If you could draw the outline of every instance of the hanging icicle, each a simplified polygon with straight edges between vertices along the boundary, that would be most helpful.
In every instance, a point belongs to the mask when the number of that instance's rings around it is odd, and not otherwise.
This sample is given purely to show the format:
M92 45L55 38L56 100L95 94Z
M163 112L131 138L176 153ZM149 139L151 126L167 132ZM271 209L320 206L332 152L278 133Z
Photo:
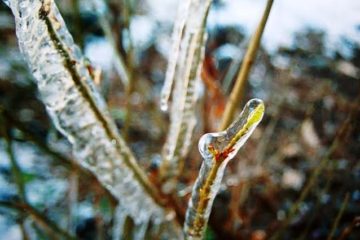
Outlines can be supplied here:
M262 119L264 112L264 105L262 101L258 99L251 99L246 105L236 121L225 131L214 133L209 133L202 136L199 142L199 150L203 158L203 162L197 179L194 185L186 214L184 230L186 239L202 239L215 197L219 190L226 166L231 159L234 158L239 150L245 143Z
M177 16L174 26L174 29L172 35L172 45L171 49L169 53L168 61L168 65L166 73L164 85L161 92L160 107L162 111L168 111L168 104L174 80L177 61L179 54L180 50L180 46L186 21L188 17L189 10L190 4L190 0L186 0L184 1L180 1L178 9Z
M56 127L69 141L73 147L74 154L83 167L90 169L98 178L100 182L116 196L123 207L125 214L131 216L136 226L147 225L151 220L154 225L167 221L172 224L171 220L166 220L167 212L159 204L162 200L157 191L148 180L145 174L137 164L131 152L119 135L115 126L110 117L104 101L97 90L90 76L79 48L75 44L53 0L11 0L5 2L9 5L15 17L17 35L20 48L35 78L43 101Z
M170 56L168 69L161 99L162 109L168 108L166 104L169 98L172 84L175 81L171 106L170 110L170 127L168 136L163 151L163 155L162 176L165 182L167 182L165 191L173 191L176 185L176 178L179 174L183 164L183 160L188 153L193 133L193 130L196 124L196 105L198 98L198 88L201 83L200 78L201 69L204 56L204 47L206 39L205 28L207 16L212 0L192 0L188 3L183 3L188 5L187 17L185 22L179 22L184 20L179 18L175 24L173 43L173 48L178 50L173 52ZM176 28L183 28L181 31Z

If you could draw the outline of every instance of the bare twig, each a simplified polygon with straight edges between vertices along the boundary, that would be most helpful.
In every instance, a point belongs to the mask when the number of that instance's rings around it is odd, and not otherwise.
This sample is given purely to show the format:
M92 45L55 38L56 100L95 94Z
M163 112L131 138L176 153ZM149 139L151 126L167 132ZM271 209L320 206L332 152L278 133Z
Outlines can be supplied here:
M128 140L129 136L129 130L132 117L132 115L131 96L134 90L135 86L135 80L136 78L134 68L134 50L133 41L131 37L130 30L130 23L132 15L132 8L131 3L129 0L125 0L123 8L124 22L124 26L127 30L129 33L127 37L128 39L129 44L128 51L126 55L128 75L128 83L126 87L126 113L124 123L124 128L123 133L125 141L126 140Z
M106 38L109 42L112 47L114 52L115 62L114 61L115 68L120 78L120 79L125 87L129 84L129 74L127 68L126 70L126 65L117 47L116 41L111 29L111 26L108 20L104 14L105 13L98 12L99 21L100 25L104 32ZM93 4L96 9L100 9L97 2L93 0ZM105 1L104 0L99 1L106 5Z
M232 121L239 99L241 99L244 86L245 82L247 79L255 58L265 26L270 13L273 2L273 0L268 0L261 20L254 35L253 36L250 41L248 49L245 56L239 73L234 87L232 91L225 109L224 116L221 123L220 130L225 130Z
M69 180L68 199L68 231L71 233L75 233L76 219L73 217L78 205L79 185L79 172L73 169L70 173Z
M28 214L36 223L42 227L51 235L52 239L77 239L61 228L54 222L48 218L42 213L27 203L13 202L4 201L0 201L0 206L2 207L11 208L16 210L20 212L24 212Z
M12 142L10 134L10 129L7 121L1 116L0 120L1 130L2 133L5 139L6 149L9 158L11 163L11 171L15 181L20 199L23 202L27 202L26 197L25 184L22 175L21 170L14 154ZM28 237L22 220L19 224L22 235L24 240L28 240Z
M319 194L318 194L316 202L314 209L314 211L312 211L312 215L308 221L307 220L307 225L305 229L299 238L296 239L298 240L302 240L306 239L306 237L309 231L311 226L314 221L316 216L319 212L318 210L321 204L321 199L328 191L330 187L333 177L333 168L331 168L331 170L328 176L328 178L325 186Z
M328 149L319 163L316 168L314 168L311 175L309 180L301 192L299 197L289 210L288 215L281 227L270 239L274 240L280 238L299 208L300 205L305 199L313 188L317 181L319 175L325 168L328 164L330 160L331 155L338 149L340 145L344 143L349 134L350 133L356 119L357 114L360 110L360 94L354 102L354 108L349 113L347 117L340 127L331 145Z
M25 186L22 175L21 170L16 159L13 151L13 147L10 135L10 129L7 121L2 117L1 118L1 119L3 123L1 123L1 131L2 131L5 138L6 148L7 153L9 157L11 164L11 171L15 181L17 188L18 193L21 200L21 201L26 202L26 197Z
M339 238L337 239L339 240L343 240L348 239L348 237L354 229L355 228L360 226L360 216L357 216L353 219L352 223L343 230Z
M69 169L72 169L80 174L80 176L84 176L88 178L98 186L111 200L113 204L117 203L117 199L113 195L111 192L102 185L94 174L88 170L80 166L77 162L72 160L61 154L51 149L43 140L38 137L29 129L21 122L16 119L12 117L10 113L0 105L0 111L3 118L10 123L24 134L25 139L34 143L41 150L56 160L57 163Z
M349 193L346 193L345 197L338 213L336 217L327 240L329 240L333 239L333 237L338 226L341 218L343 214L347 207L349 200Z
M52 234L55 239L76 239L64 230L59 227L53 222L44 215L31 206L27 201L25 189L25 184L22 175L21 170L17 162L13 151L12 144L12 140L10 134L10 127L7 119L3 117L4 115L4 111L0 111L1 115L1 129L5 138L6 144L6 149L8 153L11 162L12 168L12 173L15 179L16 185L18 189L18 193L20 198L20 202L12 202L0 201L0 206L2 206L16 209L23 214L24 212L30 215L37 223L43 227ZM22 231L24 235L24 239L27 239L27 236L24 227L21 222L20 226Z

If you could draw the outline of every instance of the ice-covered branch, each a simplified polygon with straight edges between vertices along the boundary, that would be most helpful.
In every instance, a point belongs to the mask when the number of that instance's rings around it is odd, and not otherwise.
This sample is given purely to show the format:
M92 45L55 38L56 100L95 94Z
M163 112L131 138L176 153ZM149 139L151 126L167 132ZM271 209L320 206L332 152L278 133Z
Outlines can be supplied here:
M92 171L103 185L109 189L124 207L124 213L132 217L136 225L145 224L152 219L157 224L165 221L165 211L159 204L162 200L154 186L150 183L145 174L138 166L135 159L119 134L113 122L110 117L104 101L96 89L87 69L82 55L79 49L75 44L53 0L10 0L6 2L10 7L15 17L16 31L21 52L23 53L35 78L43 101L51 117L57 128L70 142L73 146L74 154L83 166Z
M209 133L202 136L199 142L199 150L203 158L203 162L199 174L192 191L192 195L187 209L184 229L185 235L187 239L202 239L204 232L211 210L214 199L219 189L226 165L234 157L250 136L256 127L262 119L264 112L264 105L262 101L258 99L251 99L246 105L236 121L230 127L224 131L215 133Z
M177 13L177 17L174 26L172 36L172 45L170 53L168 59L168 65L166 73L164 85L162 89L161 94L160 106L161 110L166 111L168 110L168 102L171 94L171 90L173 86L175 71L178 58L180 51L180 47L186 20L188 16L190 4L190 0L186 0L184 1L180 1Z
M175 81L172 100L170 108L170 119L171 121L170 128L166 143L164 147L164 162L162 168L162 178L169 179L178 176L181 168L183 158L187 155L196 121L196 104L198 97L198 93L197 89L200 83L200 74L204 53L204 47L206 39L205 28L208 13L212 0L190 0L181 3L177 20L175 23L173 35L173 44L172 51L169 56L169 62L164 85L161 97L161 108L166 111L173 83ZM173 185L170 189L174 189Z

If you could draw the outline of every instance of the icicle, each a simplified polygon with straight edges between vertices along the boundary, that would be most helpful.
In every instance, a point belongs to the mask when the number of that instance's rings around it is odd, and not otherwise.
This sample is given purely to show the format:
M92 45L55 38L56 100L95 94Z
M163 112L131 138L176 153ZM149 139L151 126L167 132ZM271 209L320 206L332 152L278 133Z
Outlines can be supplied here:
M9 0L3 0L4 3L8 6L10 6L10 4Z
M182 161L186 156L190 148L193 131L196 124L196 104L199 96L197 89L201 83L200 78L202 63L204 55L204 45L206 40L205 33L206 18L211 4L211 0L191 0L188 15L185 23L184 32L181 36L181 42L176 42L180 51L173 57L177 57L176 62L173 58L167 73L176 80L173 93L173 99L171 107L170 118L171 122L168 136L163 150L164 154L164 162L162 168L162 177L170 184L165 184L166 188L162 189L167 192L173 190L176 184L175 180L181 169Z
M122 206L117 206L115 211L113 228L112 235L112 239L115 240L121 240L124 233L124 227L127 216L128 216L125 210L123 210Z
M168 111L168 104L174 79L176 65L180 49L181 40L183 35L183 31L189 10L190 0L180 1L179 5L176 20L174 24L174 29L172 35L172 45L171 49L169 53L168 61L168 65L165 80L164 85L161 92L160 107L162 111Z
M262 101L258 99L251 99L246 105L236 121L226 130L218 133L209 133L202 136L199 142L199 150L203 158L203 162L199 174L192 191L192 195L188 205L184 229L186 239L202 239L204 232L211 210L214 199L219 189L226 165L234 157L250 136L256 127L262 119L264 112L264 105Z
M148 223L146 223L136 226L135 227L133 237L134 240L143 240L147 238L145 238L148 227Z
M99 181L117 197L127 215L131 216L137 225L146 224L151 220L157 222L163 222L167 213L159 204L162 200L159 196L155 187L153 187L137 164L131 152L119 135L115 126L109 115L104 101L97 90L84 63L84 59L79 49L74 43L53 0L9 0L10 6L15 17L17 35L20 48L26 59L35 77L43 101L50 115L58 130L65 135L73 146L74 154L84 167L88 168L98 177Z
M126 211L123 210L122 206L117 206L115 210L115 213L113 218L114 220L114 222L112 230L112 240L121 240L121 236L125 235L124 234L124 227L125 221L127 216Z

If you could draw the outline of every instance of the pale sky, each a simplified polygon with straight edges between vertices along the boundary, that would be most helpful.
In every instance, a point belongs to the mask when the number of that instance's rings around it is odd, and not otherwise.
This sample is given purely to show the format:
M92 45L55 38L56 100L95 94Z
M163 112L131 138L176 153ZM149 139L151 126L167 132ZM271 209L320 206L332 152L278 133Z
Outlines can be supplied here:
M326 43L329 50L340 49L346 50L340 43L340 39L344 36L360 44L360 29L356 30L356 26L360 27L360 0L274 0L273 7L264 34L262 42L269 51L275 50L279 45L291 46L293 39L293 34L308 27L323 29L327 34L327 38ZM223 0L224 6L220 9L213 9L210 13L208 20L208 26L235 24L243 27L248 34L253 32L257 24L266 4L266 0ZM144 9L149 10L149 15L135 16L131 22L131 35L136 46L143 46L148 44L156 31L156 22L165 23L173 22L176 17L177 5L180 0L146 0ZM109 61L111 61L112 51L110 46L103 38L98 41L92 43L86 50L86 55L94 62L99 65L104 69L110 67ZM161 36L157 36L158 46L159 50L166 56L170 47L170 42L171 30Z
M360 29L356 30L356 26L360 26L360 0L354 0L275 0L267 26L264 33L264 43L269 50L275 48L281 44L290 45L292 41L292 34L307 27L318 28L325 30L328 36L328 44L330 48L336 48L340 38L345 36L359 43L360 43ZM254 29L266 4L266 0L223 0L224 7L218 10L211 11L208 21L209 26L228 24L238 24L244 27L247 33L251 33ZM147 2L153 12L155 17L160 21L171 21L175 18L176 12L177 0L148 0Z

